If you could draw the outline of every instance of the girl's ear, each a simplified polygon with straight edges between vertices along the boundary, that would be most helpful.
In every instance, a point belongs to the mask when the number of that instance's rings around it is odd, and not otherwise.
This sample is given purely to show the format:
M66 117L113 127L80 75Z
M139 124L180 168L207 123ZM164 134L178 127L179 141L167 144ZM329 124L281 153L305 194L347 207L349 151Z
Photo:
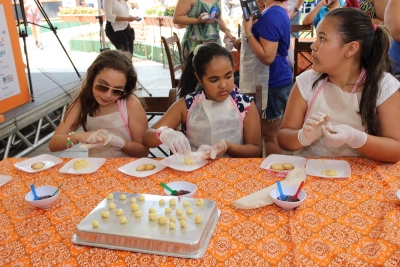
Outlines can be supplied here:
M354 41L352 42L351 42L347 44L346 43L347 49L345 55L346 58L350 58L354 56L359 50L360 49L360 45L359 42Z

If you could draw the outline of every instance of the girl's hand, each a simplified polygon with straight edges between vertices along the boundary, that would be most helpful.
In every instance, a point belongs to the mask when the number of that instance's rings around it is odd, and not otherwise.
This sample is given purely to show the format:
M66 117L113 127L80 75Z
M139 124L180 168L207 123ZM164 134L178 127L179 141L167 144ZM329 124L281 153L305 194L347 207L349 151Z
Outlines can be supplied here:
M236 38L236 37L233 36L230 30L226 30L225 33L224 40L226 39L230 39L231 42L235 42Z
M243 15L243 23L242 21L243 28L243 32L245 36L249 35L251 32L252 27L253 23L253 19L251 15L248 22L245 19Z
M323 133L322 130L322 125L327 123L329 120L329 115L323 113L319 111L315 113L310 115L306 120L303 125L302 129L298 132L298 139L300 143L304 146L308 146L309 145L320 137L321 137Z
M329 6L333 1L334 0L322 0L322 4L325 6Z
M235 48L240 51L241 45L241 39L236 39L233 45L234 47Z
M109 135L108 131L104 129L100 129L95 132L90 132L88 133L93 133L87 138L85 143L95 144L99 143L103 143L105 144L107 142Z
M210 23L214 23L216 19L215 18L212 20L209 19L209 17L210 17L208 13L202 13L202 15L201 13L197 19L199 23L199 24Z
M367 134L352 127L344 124L334 125L330 123L323 127L323 131L326 141L332 146L336 148L341 146L346 143L353 148L358 148L364 145L367 140Z

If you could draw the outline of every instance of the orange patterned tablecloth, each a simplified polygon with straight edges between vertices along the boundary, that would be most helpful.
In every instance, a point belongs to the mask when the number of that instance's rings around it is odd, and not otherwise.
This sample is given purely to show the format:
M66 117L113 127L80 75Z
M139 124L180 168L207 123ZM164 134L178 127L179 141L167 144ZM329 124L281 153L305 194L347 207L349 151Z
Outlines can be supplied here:
M120 172L116 169L132 159L110 159L95 173L88 175L74 175L64 174L57 172L69 159L50 169L36 173L25 173L14 168L13 164L24 159L11 158L0 161L0 173L13 176L12 180L0 188L0 266L139 266L315 266L400 266L400 206L395 193L400 187L400 164L384 164L361 158L348 159L352 169L352 176L347 179L325 179L308 176L304 187L308 198L298 210L285 211L273 205L251 210L239 210L231 207L232 201L272 184L277 180L259 167L263 159L220 159L210 162L201 169L188 173L166 168L155 175L142 179L131 177ZM222 213L204 257L196 260L112 250L76 245L71 242L76 226L108 193L118 191L135 193L164 194L158 183L185 179L198 185L198 191L195 196L215 201ZM60 197L48 210L34 209L23 201L31 183L37 186L63 184Z

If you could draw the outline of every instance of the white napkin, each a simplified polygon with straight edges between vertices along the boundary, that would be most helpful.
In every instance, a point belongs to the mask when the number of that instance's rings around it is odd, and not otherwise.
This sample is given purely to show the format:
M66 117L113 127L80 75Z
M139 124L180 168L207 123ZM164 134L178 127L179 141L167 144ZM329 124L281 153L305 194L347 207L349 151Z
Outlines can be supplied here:
M276 183L271 185L250 195L244 197L233 202L232 205L237 208L242 209L250 209L257 208L273 204L273 202L270 196L270 192L276 188L277 188ZM281 183L282 186L299 186L301 182L306 180L306 170L303 166L303 168L299 168L289 171L285 179Z

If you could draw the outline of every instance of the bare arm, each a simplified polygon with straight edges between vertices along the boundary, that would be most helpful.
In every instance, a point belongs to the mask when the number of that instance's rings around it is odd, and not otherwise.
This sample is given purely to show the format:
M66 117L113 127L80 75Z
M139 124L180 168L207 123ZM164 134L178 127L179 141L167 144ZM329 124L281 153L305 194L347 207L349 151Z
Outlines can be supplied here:
M395 41L400 42L400 1L396 0L389 0L389 2L385 10L385 22L384 20L385 25L389 28L391 35Z
M297 0L295 7L296 8L299 10L300 10L301 7L304 1L305 0ZM293 8L293 10L289 10L289 16L291 20L298 12L301 12L299 11L295 11Z
M253 157L258 157L261 153L261 132L260 117L257 109L253 101L250 106L249 110L244 120L244 128L243 145L231 143L227 141L225 141L227 145L227 149L226 153L232 157L238 157L242 158Z
M211 22L210 20L202 20L202 15L201 15L197 18L189 18L187 15L196 1L197 0L179 0L176 6L176 8L173 17L173 22L176 24L190 25Z
M117 15L117 14L112 13L112 9L113 3L111 0L104 0L104 11L106 16L106 20L110 22L121 21L127 21L131 22L138 19L135 18L137 17L130 16L126 17Z
M303 19L302 24L305 25L311 25L313 22L318 13L323 6L324 6L323 1L320 1L315 8L310 11Z

